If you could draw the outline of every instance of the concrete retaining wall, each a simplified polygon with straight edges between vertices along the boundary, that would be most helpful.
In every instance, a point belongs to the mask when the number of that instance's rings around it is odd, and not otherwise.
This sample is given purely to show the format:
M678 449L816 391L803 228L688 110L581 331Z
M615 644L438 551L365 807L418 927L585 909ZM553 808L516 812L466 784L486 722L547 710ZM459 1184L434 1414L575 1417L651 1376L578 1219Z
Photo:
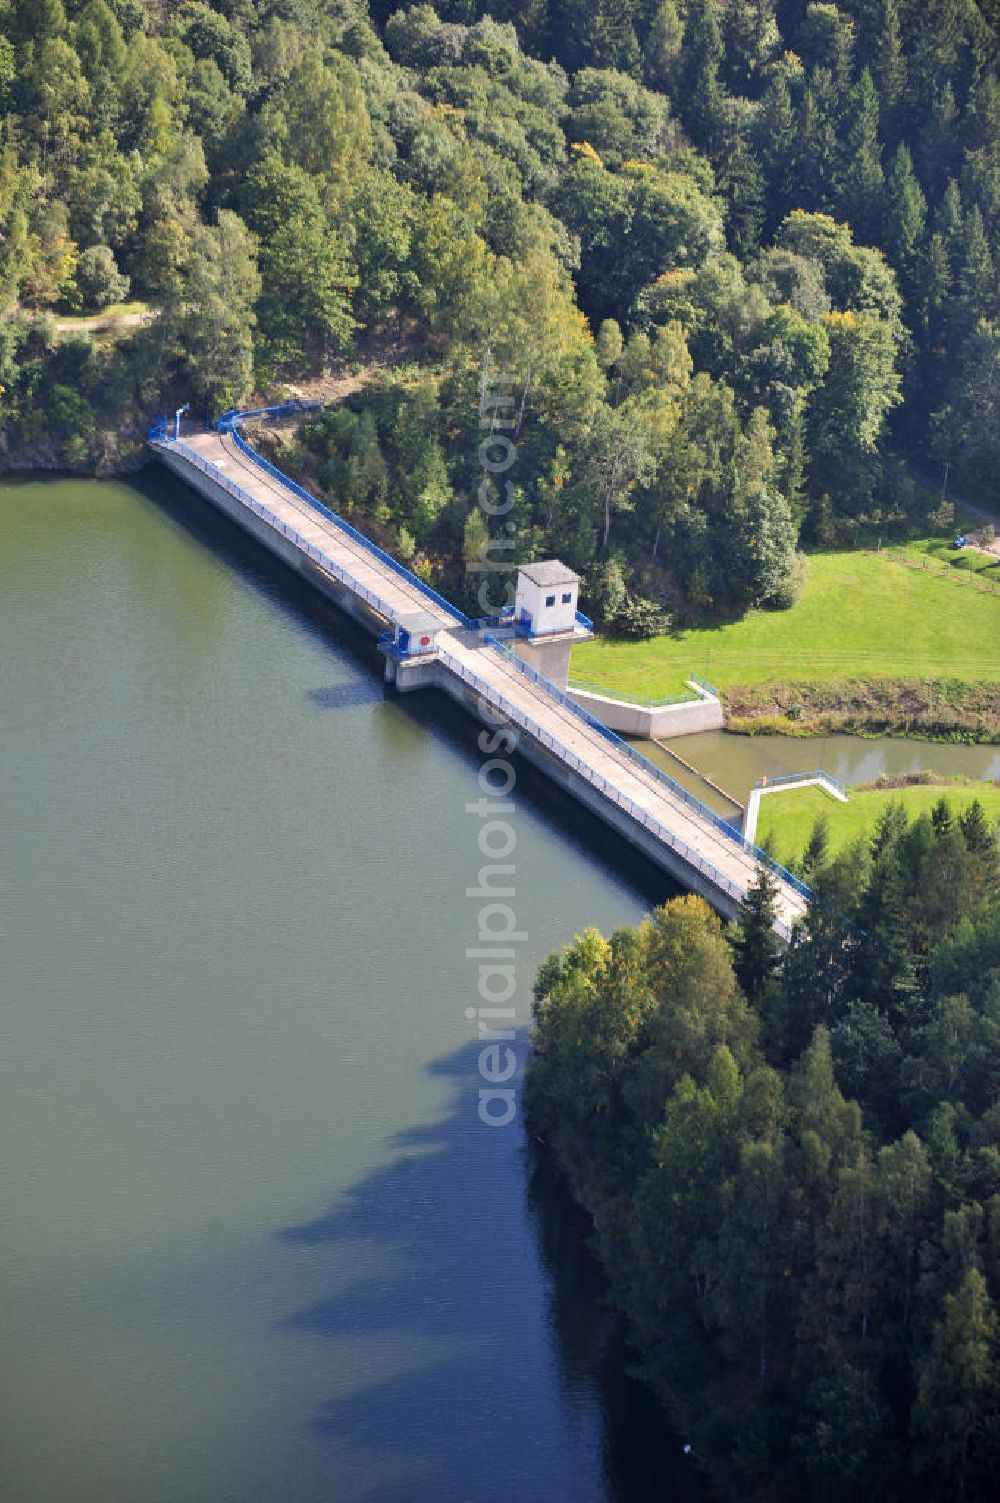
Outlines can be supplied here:
M673 705L651 706L605 697L593 692L580 690L570 685L566 691L572 699L619 734L646 739L670 738L703 731L723 729L723 715L721 702L713 696L701 696L696 700Z

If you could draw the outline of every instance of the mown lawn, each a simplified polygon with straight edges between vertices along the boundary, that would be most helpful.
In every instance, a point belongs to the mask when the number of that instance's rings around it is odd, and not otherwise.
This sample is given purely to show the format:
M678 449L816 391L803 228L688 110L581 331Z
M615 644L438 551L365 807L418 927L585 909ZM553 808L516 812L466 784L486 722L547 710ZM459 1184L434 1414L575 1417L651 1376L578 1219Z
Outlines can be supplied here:
M990 821L1000 818L1000 788L994 783L969 783L944 786L917 786L880 790L848 791L848 802L844 804L817 786L769 793L761 800L757 838L758 843L766 842L781 860L797 860L804 851L818 816L824 815L828 823L830 851L835 853L858 838L868 836L873 830L880 815L890 801L902 802L910 819L931 811L943 795L957 817L978 797Z
M754 612L732 624L683 632L636 643L597 639L573 649L572 676L648 698L680 693L678 686L693 669L721 688L786 681L819 683L840 678L948 677L968 681L1000 681L1000 596L985 592L949 573L913 568L875 553L845 552L810 555L800 601L787 612Z

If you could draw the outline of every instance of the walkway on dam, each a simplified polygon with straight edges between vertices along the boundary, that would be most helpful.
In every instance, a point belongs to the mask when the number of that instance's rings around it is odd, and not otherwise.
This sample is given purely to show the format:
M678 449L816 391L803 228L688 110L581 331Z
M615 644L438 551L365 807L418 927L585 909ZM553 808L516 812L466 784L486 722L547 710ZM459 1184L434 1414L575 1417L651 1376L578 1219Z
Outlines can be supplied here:
M405 577L408 571L395 572L374 553L268 472L241 450L232 432L209 432L185 438L180 446L194 451L207 463L233 481L320 554L314 561L332 565L331 573L344 573L383 603L380 613L392 624L416 612L431 614L447 629L459 628L465 623L461 613L449 608L445 602L437 603L418 581Z
M269 471L234 433L215 431L174 440L164 436L153 440L154 449L169 451L210 472L229 490L288 538L297 542L314 562L351 587L392 626L418 612L440 621L436 661L522 730L702 874L732 901L739 902L756 878L763 853L742 840L739 832L637 753L487 633L472 629L462 614L404 570L296 492L278 471ZM808 906L808 890L782 869L775 868L777 928L786 937Z

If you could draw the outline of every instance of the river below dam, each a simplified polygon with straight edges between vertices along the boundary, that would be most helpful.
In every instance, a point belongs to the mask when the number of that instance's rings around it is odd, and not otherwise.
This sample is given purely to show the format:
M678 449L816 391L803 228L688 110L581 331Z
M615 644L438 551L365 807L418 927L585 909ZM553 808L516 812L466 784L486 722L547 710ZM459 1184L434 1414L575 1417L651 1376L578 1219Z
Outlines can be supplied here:
M477 972L479 843L477 727L440 696L385 697L375 648L171 478L153 468L135 484L57 479L0 485L0 629L3 633L0 944L3 985L0 1217L0 1495L6 1503L634 1503L703 1497L680 1442L633 1379L578 1217L536 1159L520 1120L492 1129L478 1118ZM585 926L631 923L669 891L664 880L536 776L520 766L514 795L518 1023L527 1030L532 978L541 959Z
M967 745L888 737L870 738L836 735L797 738L772 735L748 736L712 731L656 742L636 742L637 748L705 802L729 818L735 817L759 777L824 770L844 785L866 784L881 777L929 771L948 778L976 780L1000 779L1000 745Z

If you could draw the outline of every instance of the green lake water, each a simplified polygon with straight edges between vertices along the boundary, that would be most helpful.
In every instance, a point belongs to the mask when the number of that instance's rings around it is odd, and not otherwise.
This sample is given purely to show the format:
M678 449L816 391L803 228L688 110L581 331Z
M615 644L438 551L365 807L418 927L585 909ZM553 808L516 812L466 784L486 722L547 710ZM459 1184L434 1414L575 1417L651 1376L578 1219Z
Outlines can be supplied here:
M579 1220L538 1165L520 1124L490 1130L477 1117L477 1044L465 1009L476 1002L476 903L465 896L480 869L476 729L438 696L386 699L374 649L169 477L153 472L135 485L48 479L0 486L0 830L0 974L2 978L0 1245L0 1495L6 1503L645 1503L695 1496L680 1444L624 1370L619 1329L606 1311ZM583 926L631 923L667 892L664 881L522 767L514 795L519 1021L525 1027L536 964Z

